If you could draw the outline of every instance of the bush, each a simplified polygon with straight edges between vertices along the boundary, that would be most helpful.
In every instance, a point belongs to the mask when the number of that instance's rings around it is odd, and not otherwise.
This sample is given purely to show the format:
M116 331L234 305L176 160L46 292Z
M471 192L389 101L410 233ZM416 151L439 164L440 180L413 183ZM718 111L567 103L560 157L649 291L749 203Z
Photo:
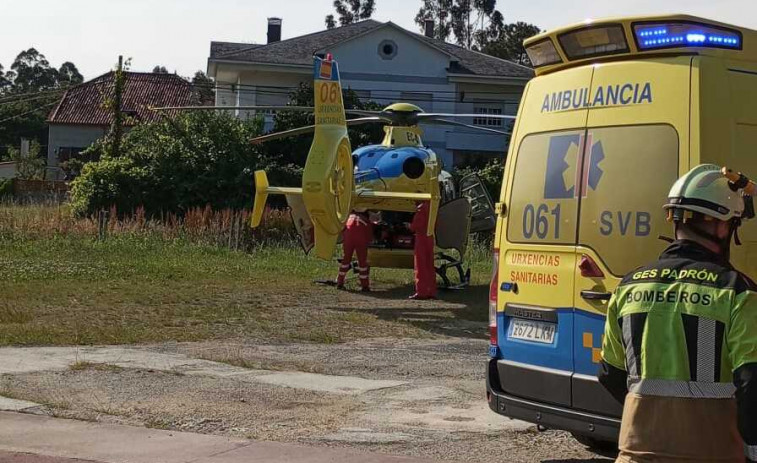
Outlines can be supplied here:
M128 213L142 206L148 216L170 212L183 214L192 208L210 206L213 210L250 208L253 194L252 174L254 170L266 168L272 184L287 184L300 177L301 169L295 166L284 165L268 157L248 141L260 133L262 124L259 120L242 121L227 113L191 112L182 114L171 120L137 126L124 137L120 157L114 157L109 153L110 145L107 140L100 141L87 150L86 156L101 160L86 164L77 178L72 183L71 195L74 212L79 215L88 215L99 209L116 206L119 213Z

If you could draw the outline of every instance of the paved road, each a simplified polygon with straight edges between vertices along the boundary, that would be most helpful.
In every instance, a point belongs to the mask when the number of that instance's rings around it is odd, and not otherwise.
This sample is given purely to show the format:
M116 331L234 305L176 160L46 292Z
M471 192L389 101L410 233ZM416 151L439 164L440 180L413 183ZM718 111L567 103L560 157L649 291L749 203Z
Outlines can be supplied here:
M358 461L362 463L432 463L432 460L379 454L371 454L319 447L311 447L271 442L259 442L242 439L116 425L85 422L11 412L0 412L0 462L19 463L81 463L85 461L105 463L247 463L253 461L272 463L344 463Z
M8 452L0 451L0 463L99 463L101 462L96 462L84 460L58 457L54 457L38 455L26 453Z

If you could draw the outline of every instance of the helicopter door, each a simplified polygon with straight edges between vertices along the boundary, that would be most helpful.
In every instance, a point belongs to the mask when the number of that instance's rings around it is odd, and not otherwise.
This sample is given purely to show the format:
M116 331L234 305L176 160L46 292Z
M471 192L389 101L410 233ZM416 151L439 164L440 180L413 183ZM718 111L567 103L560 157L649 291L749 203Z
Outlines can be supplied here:
M285 195L287 203L290 208L290 211L302 248L307 255L314 246L314 226L306 210L303 199L301 195Z
M490 196L477 174L470 174L462 179L459 186L460 196L467 198L472 205L470 233L488 231L494 229L496 225L496 219L493 204Z

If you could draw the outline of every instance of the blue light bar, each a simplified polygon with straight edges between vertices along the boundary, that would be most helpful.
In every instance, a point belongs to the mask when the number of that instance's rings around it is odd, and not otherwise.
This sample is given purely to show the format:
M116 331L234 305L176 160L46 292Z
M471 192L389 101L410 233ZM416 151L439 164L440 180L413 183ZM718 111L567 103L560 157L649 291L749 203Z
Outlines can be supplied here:
M742 34L736 30L717 27L700 23L678 22L670 22L668 23L636 23L633 27L637 45L640 50L686 47L742 49Z

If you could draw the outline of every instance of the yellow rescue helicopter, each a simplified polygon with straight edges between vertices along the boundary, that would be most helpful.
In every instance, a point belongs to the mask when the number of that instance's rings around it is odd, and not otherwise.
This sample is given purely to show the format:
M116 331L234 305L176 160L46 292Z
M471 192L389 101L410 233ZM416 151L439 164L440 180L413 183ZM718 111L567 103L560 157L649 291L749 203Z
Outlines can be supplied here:
M476 175L465 177L456 189L451 175L444 170L436 154L422 144L422 132L418 123L428 123L467 127L508 136L507 132L457 122L448 118L478 116L473 114L453 114L425 113L417 106L406 103L395 103L381 111L345 110L337 62L328 55L324 58L314 56L314 108L278 107L252 107L252 109L314 111L315 125L265 135L254 139L255 143L313 132L313 140L305 165L301 188L270 186L265 171L255 171L255 200L250 226L257 227L261 222L268 194L284 194L291 209L296 227L306 252L313 248L317 257L328 260L332 258L344 225L351 211L357 209L382 212L374 241L369 248L369 260L372 267L413 268L412 234L404 226L408 213L414 212L419 201L430 201L428 232L435 237L438 263L437 272L447 287L468 285L471 271L463 269L463 260L470 232L493 229L495 222L492 200ZM346 127L367 123L383 123L385 135L381 144L361 147L352 152ZM457 271L460 282L454 286L446 274L451 267ZM362 117L346 120L345 113ZM495 116L512 120L513 116Z
M476 174L465 177L456 186L434 151L423 145L420 123L459 126L509 136L508 132L462 123L450 119L482 117L478 114L425 113L420 107L406 103L395 103L379 111L345 109L337 62L330 55L314 57L314 107L288 106L255 106L160 108L166 110L187 109L208 110L301 111L314 113L315 124L257 137L251 141L257 143L313 132L313 140L306 160L301 187L285 187L271 186L263 169L254 173L255 197L251 223L252 228L260 226L268 195L285 195L302 245L306 253L314 249L317 257L327 260L332 259L346 221L351 211L357 209L380 212L374 241L369 247L369 260L372 267L413 269L413 236L406 226L420 201L430 201L428 234L435 236L437 273L442 279L444 287L462 287L469 283L471 270L464 270L464 257L470 233L494 229L495 217L491 197ZM369 123L384 124L384 139L380 144L361 147L352 152L347 132L348 127ZM456 270L459 282L454 285L446 273L451 269ZM484 117L512 120L513 116L487 115ZM360 116L354 119L347 119L346 114Z

